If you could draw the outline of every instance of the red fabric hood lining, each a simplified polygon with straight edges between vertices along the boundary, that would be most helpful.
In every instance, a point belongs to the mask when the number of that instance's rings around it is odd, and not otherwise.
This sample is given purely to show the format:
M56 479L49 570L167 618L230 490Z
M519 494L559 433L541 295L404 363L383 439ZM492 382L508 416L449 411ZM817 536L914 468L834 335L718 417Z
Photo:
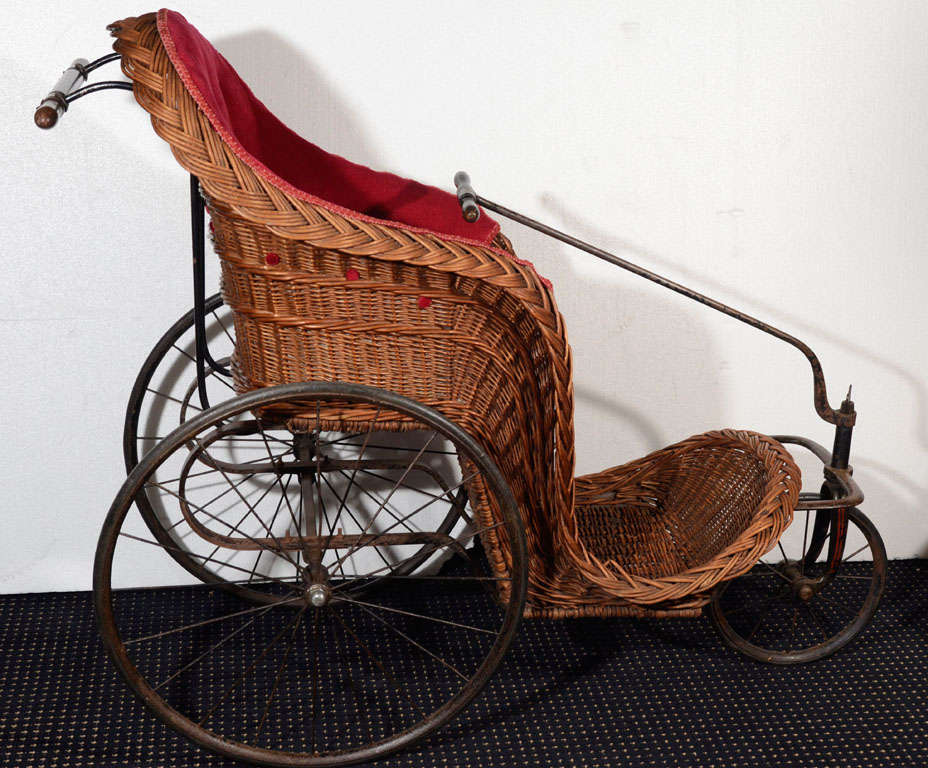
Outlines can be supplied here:
M161 8L157 18L159 32L166 51L186 88L215 129L238 157L269 182L291 195L350 218L427 234L487 248L534 270L533 264L489 245L499 231L499 224L484 215L475 225L463 222L455 195L387 173L378 172L323 151L285 126L259 101L226 60L179 13ZM245 131L254 147L291 161L295 151L304 156L303 170L318 180L321 173L332 177L321 181L335 197L346 196L340 191L349 187L348 197L381 209L387 215L397 212L408 218L444 219L445 229L469 228L470 233L480 224L479 237L463 236L457 231L440 231L433 227L367 214L313 193L289 181L273 171L242 144L234 128ZM178 42L185 43L201 60L189 60L178 48ZM550 282L538 275L544 284L550 288ZM389 201L385 206L379 202L385 197Z

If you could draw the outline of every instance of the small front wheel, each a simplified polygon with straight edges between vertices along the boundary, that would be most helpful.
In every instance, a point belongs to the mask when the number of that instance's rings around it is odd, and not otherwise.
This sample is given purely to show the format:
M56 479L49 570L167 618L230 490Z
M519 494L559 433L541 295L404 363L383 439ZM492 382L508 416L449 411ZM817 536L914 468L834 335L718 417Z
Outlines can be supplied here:
M875 612L885 584L887 560L884 544L874 524L856 508L820 513L830 515L826 545L813 547L807 510L801 548L778 544L782 560L776 564L762 561L742 577L718 585L709 608L710 615L728 645L759 661L783 665L805 663L824 658L843 647L865 628Z
M340 383L301 383L263 389L225 401L184 422L149 451L130 474L109 511L99 539L94 571L94 600L103 643L127 683L157 717L198 744L234 759L275 766L333 766L372 760L412 743L447 722L477 695L500 662L516 632L524 608L527 574L524 532L515 500L497 466L471 435L434 409L383 389ZM179 511L170 541L154 535L131 510L142 494L154 494ZM417 477L459 461L452 486L434 492ZM215 568L218 580L195 583L177 552ZM457 507L471 498L473 519L461 516ZM476 542L492 543L493 558ZM229 592L232 582L248 593Z

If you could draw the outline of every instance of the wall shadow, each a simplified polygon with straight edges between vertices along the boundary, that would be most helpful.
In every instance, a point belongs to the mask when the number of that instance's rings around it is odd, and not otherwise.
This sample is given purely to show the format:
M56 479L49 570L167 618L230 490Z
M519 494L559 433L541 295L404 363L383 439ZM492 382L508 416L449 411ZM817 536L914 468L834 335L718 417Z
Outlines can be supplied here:
M657 287L643 286L633 277L590 256L517 224L508 227L520 256L535 261L540 272L552 280L573 349L578 472L594 471L634 458L701 431L722 427L725 385L720 373L726 366L699 316L699 307L690 308ZM599 243L609 239L584 221L574 217L568 228Z
M307 54L273 31L258 29L247 33L219 38L215 42L216 47L229 61L262 102L289 127L304 138L328 151L345 156L349 160L377 168L381 166L374 142L364 127L364 122L338 94Z
M924 376L909 370L895 361L865 347L846 335L823 325L813 324L785 310L783 304L772 304L740 290L717 282L709 275L697 273L683 265L641 245L602 231L592 226L567 204L551 194L544 194L541 199L543 207L560 220L568 230L609 250L630 256L633 261L643 260L654 269L671 268L679 281L697 279L709 294L728 295L727 303L732 303L737 308L753 304L757 316L763 320L781 325L786 331L795 335L809 333L847 351L856 357L872 363L902 379L911 390L914 403L914 420L916 427L916 438L922 447L928 449L928 386ZM829 393L833 405L838 405L844 392L839 388ZM835 382L828 382L835 388Z
M718 427L721 411L717 372L721 363L700 323L685 309L650 292L613 284L604 285L571 266L572 250L535 232L503 221L507 232L516 232L515 246L520 255L532 259L534 253L545 253L556 267L547 275L554 283L568 327L583 330L573 337L577 430L581 443L581 469L589 472L657 448L700 429ZM305 52L268 29L218 39L217 46L271 110L297 133L326 149L372 167L384 166L362 119L340 97ZM662 423L679 424L679 429L666 433L647 412L662 412ZM684 372L697 380L682 393L677 386ZM638 393L648 391L647 408L642 408ZM604 455L603 459L583 458Z

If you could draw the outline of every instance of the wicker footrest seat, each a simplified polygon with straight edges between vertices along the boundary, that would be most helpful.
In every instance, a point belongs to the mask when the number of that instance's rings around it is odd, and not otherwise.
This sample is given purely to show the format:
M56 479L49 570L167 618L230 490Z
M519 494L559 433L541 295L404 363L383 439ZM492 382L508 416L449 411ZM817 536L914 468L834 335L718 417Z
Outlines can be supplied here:
M607 615L691 615L698 613L715 584L746 572L771 548L791 521L798 490L798 473L787 451L773 439L753 432L726 430L701 434L624 465L576 478L575 526L574 548L567 551L559 591L549 595L549 604L535 613L546 616ZM581 592L569 588L574 583Z

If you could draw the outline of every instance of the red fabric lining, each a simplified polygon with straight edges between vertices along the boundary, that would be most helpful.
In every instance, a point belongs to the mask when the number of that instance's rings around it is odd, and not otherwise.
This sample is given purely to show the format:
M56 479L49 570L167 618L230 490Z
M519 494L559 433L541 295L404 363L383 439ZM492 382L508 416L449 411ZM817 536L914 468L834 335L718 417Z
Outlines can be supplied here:
M351 217L401 225L488 246L499 230L499 224L484 214L475 224L464 221L455 196L445 191L388 173L375 171L325 151L305 140L282 123L261 103L222 55L179 13L162 8L158 15L159 30L167 52L187 88L213 125L241 159L274 184L293 194Z

